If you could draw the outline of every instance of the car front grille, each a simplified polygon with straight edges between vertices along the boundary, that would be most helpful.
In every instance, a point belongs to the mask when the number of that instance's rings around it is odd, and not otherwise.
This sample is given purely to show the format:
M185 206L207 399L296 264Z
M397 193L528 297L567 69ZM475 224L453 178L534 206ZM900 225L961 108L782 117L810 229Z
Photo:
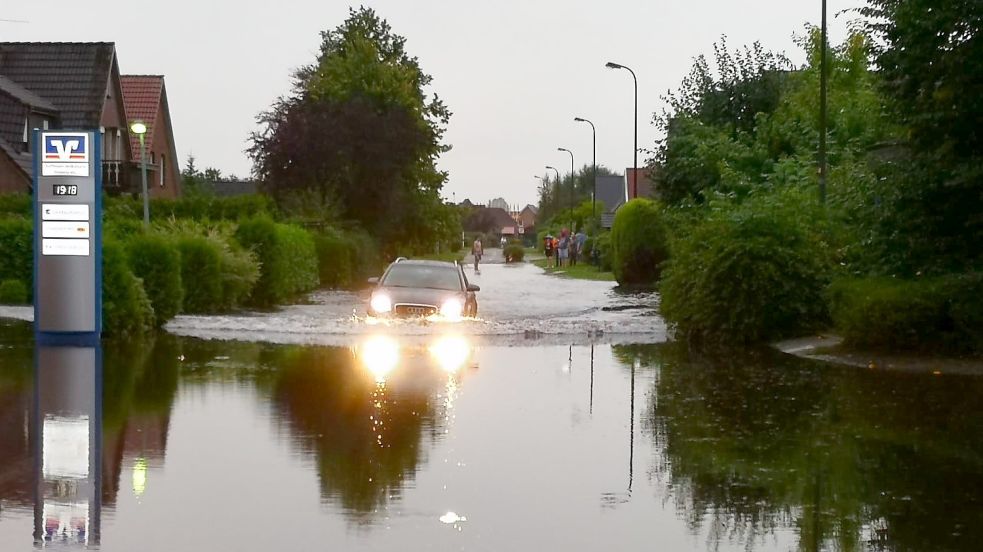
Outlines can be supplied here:
M438 310L436 307L428 305L402 304L397 304L394 308L394 313L398 316L415 316L424 317L436 314Z

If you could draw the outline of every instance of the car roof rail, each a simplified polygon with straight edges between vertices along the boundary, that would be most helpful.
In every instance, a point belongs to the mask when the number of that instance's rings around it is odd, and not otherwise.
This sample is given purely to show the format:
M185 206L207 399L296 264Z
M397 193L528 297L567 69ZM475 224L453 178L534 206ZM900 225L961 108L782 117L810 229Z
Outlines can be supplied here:
M409 260L405 257L400 256L402 257L397 257L394 262L395 263L400 263L398 262Z

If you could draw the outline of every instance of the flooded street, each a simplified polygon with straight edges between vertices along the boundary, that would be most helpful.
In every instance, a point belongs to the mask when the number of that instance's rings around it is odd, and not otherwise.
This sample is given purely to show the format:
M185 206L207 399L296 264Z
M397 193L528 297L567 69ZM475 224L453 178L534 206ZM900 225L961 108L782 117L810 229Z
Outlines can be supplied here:
M177 318L168 334L143 343L110 343L90 362L69 367L47 350L34 351L26 322L0 321L0 549L18 551L41 546L118 551L334 549L347 550L978 550L983 534L983 381L974 376L901 373L838 367L768 351L724 358L696 357L665 341L664 326L651 312L657 297L618 294L609 284L544 277L533 267L488 266L479 277L480 319L459 324L368 325L353 311L356 295L322 292L309 303L270 314Z

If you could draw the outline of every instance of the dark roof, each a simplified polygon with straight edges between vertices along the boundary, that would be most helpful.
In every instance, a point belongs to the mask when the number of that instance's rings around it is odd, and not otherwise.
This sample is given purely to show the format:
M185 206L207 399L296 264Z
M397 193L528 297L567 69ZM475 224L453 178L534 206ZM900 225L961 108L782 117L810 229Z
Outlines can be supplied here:
M9 143L0 136L0 150L8 156L25 174L29 179L33 173L33 158L32 154L25 152L21 152L12 147Z
M603 202L606 212L612 212L616 210L625 202L625 177L616 175L600 175L596 177L596 197L597 201Z
M51 103L19 85L0 73L0 92L5 93L22 104L37 110L53 113L58 111Z
M115 47L113 43L0 43L0 74L37 96L44 99L60 113L62 128L99 128L109 80L115 61Z
M121 75L121 81L124 105L127 121L142 121L147 127L145 138L145 146L148 151L153 151L153 147L155 132L155 125L160 107L164 84L164 76L154 75ZM130 132L130 142L133 159L139 159L140 154L139 136Z

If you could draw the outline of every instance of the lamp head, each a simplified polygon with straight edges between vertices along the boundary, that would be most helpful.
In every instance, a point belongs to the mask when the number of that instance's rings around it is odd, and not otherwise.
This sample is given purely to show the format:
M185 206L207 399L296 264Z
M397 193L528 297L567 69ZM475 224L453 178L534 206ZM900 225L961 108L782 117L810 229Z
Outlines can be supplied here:
M551 170L558 170L555 167L551 166L547 166L544 168Z
M606 67L614 69L620 68L624 67L622 65L612 62L606 62Z
M575 117L574 120L576 122L585 122L585 119L584 119L580 117Z
M146 125L141 121L137 120L130 124L130 130L135 134L143 136L146 133L147 129Z
M558 147L557 150L557 151L561 151L568 152L571 151L567 149L562 147Z

